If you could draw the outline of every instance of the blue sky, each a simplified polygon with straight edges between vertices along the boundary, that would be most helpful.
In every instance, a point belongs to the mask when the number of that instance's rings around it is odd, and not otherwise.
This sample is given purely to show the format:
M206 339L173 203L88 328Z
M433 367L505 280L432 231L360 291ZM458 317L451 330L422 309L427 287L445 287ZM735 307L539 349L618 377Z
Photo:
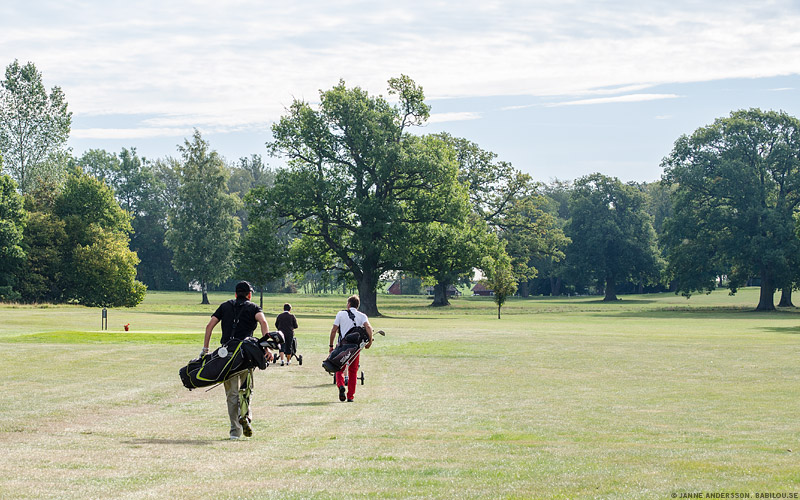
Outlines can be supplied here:
M74 113L70 144L77 155L92 147L116 151L128 146L151 158L177 155L176 147L196 127L228 161L255 153L264 154L270 125L296 97L315 102L319 89L331 88L342 77L348 84L385 94L386 79L403 73L422 85L432 107L431 122L418 133L445 131L474 141L539 180L571 179L597 171L629 180L650 181L660 177L660 162L678 137L740 108L781 109L800 117L800 3L796 1L548 1L342 1L338 2L208 1L149 1L107 2L30 0L0 5L0 63L33 61L43 73L47 86L61 85ZM269 164L280 166L280 159L268 159Z

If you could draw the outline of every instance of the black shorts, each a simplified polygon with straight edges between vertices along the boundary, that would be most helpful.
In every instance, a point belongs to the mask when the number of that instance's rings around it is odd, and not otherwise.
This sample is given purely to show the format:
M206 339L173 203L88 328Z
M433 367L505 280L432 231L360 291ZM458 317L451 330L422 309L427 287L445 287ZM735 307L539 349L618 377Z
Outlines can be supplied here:
M288 333L284 332L284 342L282 346L281 352L288 355L295 355L294 340L294 333Z

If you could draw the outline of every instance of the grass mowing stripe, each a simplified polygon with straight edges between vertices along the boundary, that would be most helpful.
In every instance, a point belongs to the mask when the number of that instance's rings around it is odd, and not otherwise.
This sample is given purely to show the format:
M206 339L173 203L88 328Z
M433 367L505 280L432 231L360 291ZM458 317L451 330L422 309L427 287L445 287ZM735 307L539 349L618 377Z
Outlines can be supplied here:
M186 333L156 332L128 332L124 334L110 334L106 332L62 331L50 331L37 333L0 337L0 343L43 343L66 344L146 344L150 345L165 344L198 344L198 334Z

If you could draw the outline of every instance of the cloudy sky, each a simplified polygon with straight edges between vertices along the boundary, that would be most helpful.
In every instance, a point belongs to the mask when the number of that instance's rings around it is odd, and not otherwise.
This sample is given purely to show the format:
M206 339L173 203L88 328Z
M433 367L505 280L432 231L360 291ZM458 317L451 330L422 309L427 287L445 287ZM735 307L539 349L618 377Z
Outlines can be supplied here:
M678 137L740 108L780 109L800 117L800 2L794 0L549 1L283 1L128 1L4 1L0 7L0 64L33 61L43 74L46 84L62 86L74 115L70 143L76 156L93 147L116 151L128 146L151 158L176 155L176 146L196 128L229 160L255 153L264 154L270 126L295 98L316 102L319 92L342 80L384 95L388 78L406 73L423 87L432 110L431 122L417 133L445 131L472 140L540 180L571 179L597 171L629 180L655 180L661 176L660 162ZM268 159L269 164L280 166L280 159Z

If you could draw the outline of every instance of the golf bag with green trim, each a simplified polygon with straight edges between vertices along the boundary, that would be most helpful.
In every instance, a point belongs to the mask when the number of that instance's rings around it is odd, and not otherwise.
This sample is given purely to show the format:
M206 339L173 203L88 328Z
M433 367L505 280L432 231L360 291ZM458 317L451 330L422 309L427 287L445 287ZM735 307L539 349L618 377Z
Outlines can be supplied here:
M189 390L213 385L223 382L235 374L242 371L257 368L264 370L267 366L266 355L266 349L275 349L284 341L281 332L271 332L260 339L249 337L242 340L232 339L213 352L192 360L185 366L178 371L183 384Z
M238 396L239 394L239 403L240 419L249 419L250 414L249 409L250 398L253 387L253 375L252 370L248 370L247 375L244 380L239 389Z

